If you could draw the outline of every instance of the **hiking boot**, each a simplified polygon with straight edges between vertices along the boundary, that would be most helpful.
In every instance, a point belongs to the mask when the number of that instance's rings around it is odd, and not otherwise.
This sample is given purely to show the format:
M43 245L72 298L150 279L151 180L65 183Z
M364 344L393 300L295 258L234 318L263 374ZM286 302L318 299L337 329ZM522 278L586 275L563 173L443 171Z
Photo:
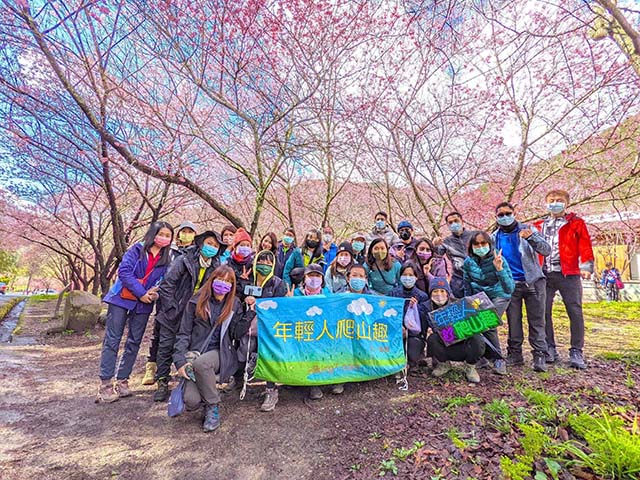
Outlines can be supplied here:
M157 389L153 397L154 402L164 402L168 399L170 394L170 390L168 384L169 383L167 378L160 378L157 383Z
M559 355L556 348L554 347L549 347L545 355L545 359L546 363L551 364L552 364L556 363L559 359Z
M218 405L205 405L204 410L204 414L203 431L208 433L216 430L220 425L220 420L219 409Z
M508 355L506 361L507 365L510 366L520 366L524 364L524 359L522 353L522 351L514 350L508 350Z
M472 383L479 383L480 381L480 377L476 369L476 366L471 364L465 363L464 368L466 375L467 380Z
M497 374L502 376L507 375L507 368L506 361L503 359L496 359L494 363L493 373Z
M98 393L96 398L95 403L111 403L117 401L119 398L117 391L114 388L112 380L103 380L100 385Z
M320 387L315 386L310 388L308 393L309 399L314 400L318 400L322 398L323 397L323 393Z
M344 384L335 384L331 386L331 393L335 395L339 395L343 393L344 391Z
M116 388L119 396L121 398L129 397L133 395L129 388L128 383L128 379L123 379L125 380L117 380L116 384Z
M578 369L586 369L587 367L583 357L582 351L575 349L570 349L569 354L570 367Z
M145 368L145 374L142 381L142 385L153 385L155 382L155 376L157 368L156 362L147 362Z
M274 410L279 398L278 388L267 388L265 392L265 397L261 406L260 410L264 412L270 412Z
M476 363L475 368L478 369L488 368L490 367L490 363L487 358L483 357Z
M437 378L441 377L451 370L451 364L448 360L444 362L438 362L436 367L432 370L432 375Z
M539 352L534 352L533 357L533 370L537 372L547 372L548 368L546 364L546 357L545 353Z

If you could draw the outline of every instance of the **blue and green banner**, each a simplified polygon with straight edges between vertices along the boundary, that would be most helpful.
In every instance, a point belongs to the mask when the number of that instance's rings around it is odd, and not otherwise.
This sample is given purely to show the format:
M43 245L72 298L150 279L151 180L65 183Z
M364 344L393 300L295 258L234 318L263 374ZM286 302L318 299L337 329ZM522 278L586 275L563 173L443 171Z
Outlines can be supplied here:
M370 295L346 294L326 295L262 299L257 301L258 331L258 361L254 377L287 385L322 385L371 380L394 374L405 367L405 358L402 334L402 320L404 299Z

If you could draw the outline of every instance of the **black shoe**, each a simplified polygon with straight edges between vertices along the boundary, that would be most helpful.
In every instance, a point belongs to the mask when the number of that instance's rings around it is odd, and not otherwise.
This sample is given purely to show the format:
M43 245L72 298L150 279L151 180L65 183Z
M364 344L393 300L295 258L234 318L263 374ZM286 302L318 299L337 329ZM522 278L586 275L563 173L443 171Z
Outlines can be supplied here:
M216 430L220 426L220 422L219 409L218 405L205 405L205 416L203 424L203 432L211 432Z
M582 351L575 349L570 349L569 355L570 367L578 369L586 369L587 367L583 357Z
M545 355L545 360L547 364L552 364L556 363L559 359L559 355L556 348L554 347L549 347Z
M548 368L546 364L546 357L545 353L539 352L535 352L533 356L533 370L537 372L547 372Z
M524 359L521 353L510 352L507 357L506 361L508 366L520 366L524 364Z
M168 379L163 378L158 380L157 385L157 389L152 399L156 402L164 402L168 400L170 394L170 390L168 384Z

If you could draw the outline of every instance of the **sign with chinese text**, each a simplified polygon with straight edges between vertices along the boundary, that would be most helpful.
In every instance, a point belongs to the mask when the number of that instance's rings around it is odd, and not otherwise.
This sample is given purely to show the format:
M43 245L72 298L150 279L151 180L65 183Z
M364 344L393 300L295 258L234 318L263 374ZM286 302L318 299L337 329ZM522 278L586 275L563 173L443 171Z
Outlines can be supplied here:
M481 293L453 302L446 306L429 313L432 327L440 336L447 346L457 343L478 334L499 326L501 321L497 314L494 306L485 293Z
M321 385L363 381L384 377L402 370L406 366L402 334L402 319L404 299L370 295L346 294L275 298L258 300L256 309L258 316L258 361L254 377L287 385Z

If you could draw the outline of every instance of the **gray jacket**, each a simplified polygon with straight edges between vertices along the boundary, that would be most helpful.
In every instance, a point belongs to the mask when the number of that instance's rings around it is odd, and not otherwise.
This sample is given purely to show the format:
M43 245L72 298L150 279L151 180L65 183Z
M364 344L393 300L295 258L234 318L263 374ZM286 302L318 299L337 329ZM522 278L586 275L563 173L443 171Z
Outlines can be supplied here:
M551 247L537 229L532 225L522 223L518 222L517 230L530 229L533 233L528 239L520 238L519 248L523 268L525 275L525 280L527 284L532 285L537 281L544 276L538 255L547 256L551 254ZM495 230L491 235L494 246L497 244L497 235L499 230Z

